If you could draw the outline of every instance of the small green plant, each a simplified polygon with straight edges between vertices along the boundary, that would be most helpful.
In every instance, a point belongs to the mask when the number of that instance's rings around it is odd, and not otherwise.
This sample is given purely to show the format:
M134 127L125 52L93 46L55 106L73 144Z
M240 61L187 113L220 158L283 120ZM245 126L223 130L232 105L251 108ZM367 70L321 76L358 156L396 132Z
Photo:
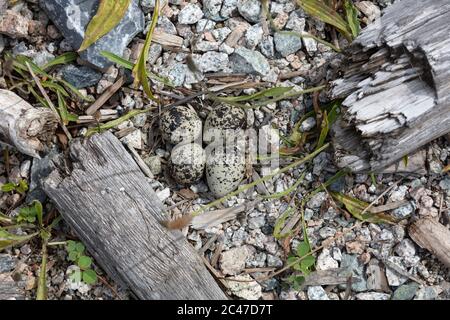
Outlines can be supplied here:
M313 270L316 260L314 256L311 253L310 255L311 249L307 236L303 236L306 238L300 243L299 243L294 254L287 259L288 264L294 263L292 267L295 271L299 271L300 274L296 273L292 275L288 278L288 282L292 285L295 290L298 290L305 280L305 277L309 275Z
M345 18L340 15L332 6L321 0L297 0L298 3L305 12L324 22L333 26L350 42L355 38L356 38L360 31L360 25L357 17L358 13L351 0L346 0L344 3Z
M24 207L19 210L19 213L16 219L17 223L26 222L31 223L35 223L37 218L41 215L43 210L42 205L39 201L33 201L31 205L27 206Z
M19 193L23 195L24 194L28 191L29 188L27 183L26 181L22 179L16 184L12 182L7 183L1 186L1 191L6 192L15 192Z
M67 243L68 260L76 263L76 265L81 269L75 271L70 275L70 279L74 282L79 282L83 281L87 284L95 284L97 281L97 275L92 268L91 270L92 260L89 256L84 255L85 247L81 242L77 242L70 239Z

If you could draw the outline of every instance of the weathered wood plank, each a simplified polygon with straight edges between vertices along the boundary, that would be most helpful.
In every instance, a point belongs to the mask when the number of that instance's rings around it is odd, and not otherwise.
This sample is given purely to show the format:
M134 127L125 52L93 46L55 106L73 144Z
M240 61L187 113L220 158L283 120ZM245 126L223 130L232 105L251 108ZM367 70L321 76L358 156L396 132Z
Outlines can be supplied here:
M428 250L434 255L446 266L450 269L450 231L444 226L438 222L430 218L426 218L415 221L409 228L409 235L420 247Z
M204 266L199 256L179 231L169 231L159 223L166 218L163 206L152 189L148 181L119 140L111 132L99 135L95 135L83 142L78 140L73 142L70 149L69 159L54 159L58 169L53 171L44 181L43 185L46 193L55 204L65 220L77 233L95 259L110 276L120 283L129 287L139 299L226 299L225 295Z
M346 52L348 56L342 79L334 80L332 93L335 98L344 98L342 119L333 127L337 164L342 167L349 167L354 171L379 171L436 138L450 132L450 24L450 3L445 0L402 0L389 7L381 18L367 27L349 47Z
M44 108L35 108L11 91L0 89L0 141L16 148L21 152L33 157L39 157L39 153L46 150L48 142L54 135L58 123L56 117L50 109Z

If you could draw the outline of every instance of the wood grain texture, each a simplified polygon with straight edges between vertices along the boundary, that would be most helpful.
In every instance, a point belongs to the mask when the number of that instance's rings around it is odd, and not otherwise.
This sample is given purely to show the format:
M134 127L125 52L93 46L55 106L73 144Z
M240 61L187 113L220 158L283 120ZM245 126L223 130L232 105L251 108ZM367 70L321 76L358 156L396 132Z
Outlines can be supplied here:
M30 156L40 158L39 153L46 151L48 143L54 135L58 123L56 117L50 109L44 108L35 108L11 91L0 89L0 141L16 148L21 152Z
M446 267L450 268L450 230L438 222L430 218L424 218L417 221L410 225L409 230L409 235L413 241L419 245L420 247L428 250L440 260Z
M344 98L342 119L333 126L333 132L337 162L340 167L349 167L354 171L379 171L436 138L450 132L450 23L450 2L443 0L401 0L388 8L380 19L367 27L349 47L346 52L348 57L344 69L343 77L333 82L332 94L334 98Z
M44 180L43 187L49 198L53 201L67 223L73 228L95 259L108 274L119 283L129 288L139 299L226 299L225 295L203 264L202 260L179 231L169 231L161 225L160 221L167 219L162 204L151 187L148 181L119 140L112 134L108 132L100 135L95 135L84 141L77 140L71 145L69 159L54 159L57 168Z

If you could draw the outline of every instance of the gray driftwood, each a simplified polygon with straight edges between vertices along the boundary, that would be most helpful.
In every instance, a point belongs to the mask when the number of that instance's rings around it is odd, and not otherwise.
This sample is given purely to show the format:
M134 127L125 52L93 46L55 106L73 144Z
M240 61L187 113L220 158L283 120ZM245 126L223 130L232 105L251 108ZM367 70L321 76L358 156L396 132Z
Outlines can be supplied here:
M425 218L415 221L409 228L409 235L420 247L428 250L434 255L446 266L450 269L450 230L438 222L430 218Z
M63 160L61 156L53 162L58 167L43 182L44 190L53 201L67 223L73 228L95 259L113 279L129 288L139 299L226 299L225 295L203 264L201 259L179 231L169 231L159 223L166 219L163 206L144 175L119 140L112 133L105 133L100 135L96 135L82 142L78 140L73 142L70 149L69 159Z
M39 153L45 151L49 141L54 135L58 123L56 117L50 109L44 108L35 108L11 91L0 89L0 141L16 148L23 153L35 157L39 157Z
M450 132L450 2L446 0L401 0L388 8L382 17L367 27L347 49L348 57L342 78L334 81L332 92L334 98L345 98L343 105L343 116L333 129L337 163L342 167L349 167L355 171L377 171L396 162L402 158L430 141Z

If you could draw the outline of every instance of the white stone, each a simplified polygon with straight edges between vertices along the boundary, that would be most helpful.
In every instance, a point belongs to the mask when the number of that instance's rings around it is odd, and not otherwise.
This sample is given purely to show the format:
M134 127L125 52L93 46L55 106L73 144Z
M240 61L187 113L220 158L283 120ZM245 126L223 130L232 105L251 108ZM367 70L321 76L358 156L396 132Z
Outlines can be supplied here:
M307 291L308 299L311 300L329 300L329 298L327 295L326 291L320 286L309 286Z
M203 16L203 12L199 6L195 4L189 3L191 4L186 5L180 12L178 16L178 22L181 24L193 24L199 21Z
M246 300L258 300L262 295L262 288L256 281L248 282L241 282L229 280L227 282L229 290L236 296ZM254 280L247 274L243 275L237 276L232 279L241 280Z
M243 246L241 247L236 247L222 253L220 257L220 267L221 271L225 274L232 275L236 275L240 273L245 267L247 261L253 253L254 249L250 246Z
M317 258L317 262L316 266L317 270L325 270L332 269L340 267L339 266L338 262L331 256L329 249L325 248L324 248Z

